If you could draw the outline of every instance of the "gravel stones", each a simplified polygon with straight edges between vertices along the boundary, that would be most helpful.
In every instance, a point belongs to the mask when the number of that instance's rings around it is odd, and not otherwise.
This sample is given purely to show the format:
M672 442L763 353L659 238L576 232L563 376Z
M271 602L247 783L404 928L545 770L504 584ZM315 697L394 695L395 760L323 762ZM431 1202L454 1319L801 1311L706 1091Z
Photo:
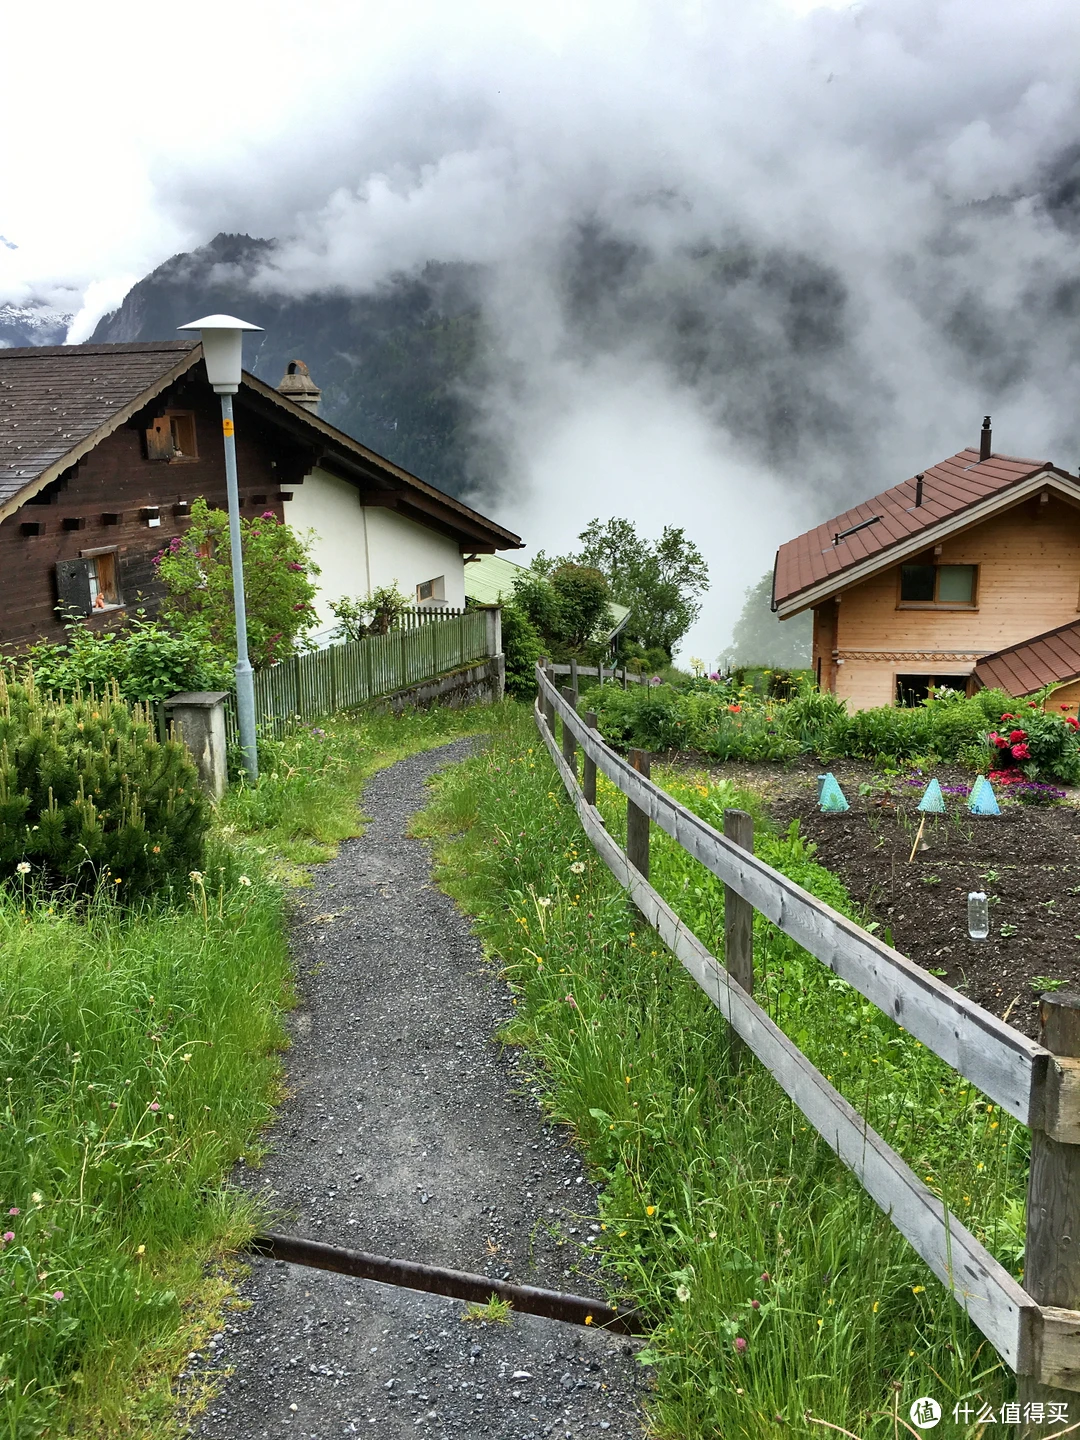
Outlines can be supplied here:
M594 1261L570 1231L588 1233L596 1198L582 1178L580 1159L544 1119L534 1093L492 1037L512 1013L506 988L487 965L465 919L431 881L428 847L403 836L409 817L425 803L424 781L438 766L466 757L474 741L462 741L403 761L371 779L363 800L369 828L313 873L313 889L301 892L293 934L301 1002L290 1023L294 1044L287 1057L290 1094L271 1137L273 1151L260 1171L241 1168L241 1183L268 1196L281 1215L275 1228L336 1244L600 1296ZM611 1429L621 1436L641 1435L640 1402L648 1381L626 1339L519 1314L509 1326L461 1323L461 1302L257 1259L242 1292L252 1305L235 1316L208 1356L191 1358L188 1372L223 1371L230 1376L194 1430L208 1440L275 1440L279 1437L416 1436L537 1440Z

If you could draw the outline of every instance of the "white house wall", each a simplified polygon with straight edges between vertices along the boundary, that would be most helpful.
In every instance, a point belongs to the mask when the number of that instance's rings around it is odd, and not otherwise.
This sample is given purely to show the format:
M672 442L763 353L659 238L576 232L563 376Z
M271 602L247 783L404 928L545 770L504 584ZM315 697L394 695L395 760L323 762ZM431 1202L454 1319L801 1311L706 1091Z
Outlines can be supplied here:
M312 532L312 557L321 569L315 603L320 622L315 636L326 636L336 626L328 603L346 597L362 597L374 589L395 583L413 602L418 584L444 576L444 602L457 608L465 605L464 560L455 541L384 508L360 506L356 486L316 468L297 486L285 508L286 521L300 533Z
M465 603L464 558L456 541L385 508L365 508L372 589L396 583L403 592L415 601L416 586L425 581L445 577L444 601L448 606L463 607Z

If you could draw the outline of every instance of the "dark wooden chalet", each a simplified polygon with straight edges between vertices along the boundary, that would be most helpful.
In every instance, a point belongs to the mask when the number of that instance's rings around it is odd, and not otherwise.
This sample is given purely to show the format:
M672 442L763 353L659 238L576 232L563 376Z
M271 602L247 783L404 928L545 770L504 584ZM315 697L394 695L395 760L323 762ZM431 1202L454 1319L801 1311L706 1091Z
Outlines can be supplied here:
M226 493L219 400L208 385L199 342L177 341L0 349L0 645L16 649L43 638L64 638L58 607L83 616L91 627L107 627L128 610L144 603L151 614L160 598L153 558L175 535L182 534L196 496L224 508ZM286 517L285 504L314 468L355 486L361 506L383 507L455 541L462 554L518 547L519 537L359 444L297 402L246 373L234 404L242 513Z

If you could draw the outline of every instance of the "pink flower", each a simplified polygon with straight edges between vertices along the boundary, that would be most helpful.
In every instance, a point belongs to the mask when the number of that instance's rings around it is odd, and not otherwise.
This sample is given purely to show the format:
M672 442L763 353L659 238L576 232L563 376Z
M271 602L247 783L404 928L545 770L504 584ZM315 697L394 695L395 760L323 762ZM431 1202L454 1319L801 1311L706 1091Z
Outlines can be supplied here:
M289 562L288 567L289 570L295 572L303 572L304 568L303 565L297 562Z
M712 672L709 676L710 681L719 681L721 677L720 676L719 672Z
M760 1302L756 1299L752 1299L750 1303L751 1303L751 1308L755 1310L760 1310Z
M8 1231L3 1233L2 1239L4 1243L9 1243L15 1239L15 1235L13 1231Z
M564 998L565 1002L572 1008L578 1008L576 1000L572 994L567 994Z
M276 519L275 512L268 510L263 512L261 518L265 520L271 520Z
M155 1101L150 1103L149 1110L153 1112L158 1112L161 1108L159 1103Z
M65 1296L63 1291L58 1289L53 1292L52 1297L55 1300L59 1302L64 1300Z
M8 1211L9 1215L17 1215L21 1213L19 1207L12 1207Z
M734 1343L737 1353L741 1354L745 1352L747 1348L747 1342L745 1338L737 1336Z
M1030 755L1029 746L1025 743L1011 745L1011 753L1014 758L1020 760L1029 758Z
M770 1283L771 1278L768 1272L763 1272L760 1278L763 1283Z

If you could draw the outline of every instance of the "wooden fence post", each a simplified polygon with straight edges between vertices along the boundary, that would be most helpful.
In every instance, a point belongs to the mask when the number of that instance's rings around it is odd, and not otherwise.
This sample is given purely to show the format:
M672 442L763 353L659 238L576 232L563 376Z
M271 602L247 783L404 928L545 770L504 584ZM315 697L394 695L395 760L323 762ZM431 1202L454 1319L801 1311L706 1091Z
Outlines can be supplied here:
M578 663L576 659L572 658L570 662L570 688L573 692L573 703L576 709L579 695L579 684Z
M627 804L627 837L626 854L631 863L646 880L649 876L649 837L650 821L647 813L628 799ZM633 768L647 780L650 776L651 764L648 752L638 749L630 749L628 757Z
M724 885L725 966L734 981L752 997L753 991L753 905L729 886ZM754 846L752 816L743 810L733 808L724 810L723 834L735 844L752 853ZM732 1032L730 1036L733 1053L746 1050L743 1041Z
M582 775L582 787L585 800L590 805L595 806L596 802L597 778L597 768L595 760L591 758L587 752L583 752ZM598 729L597 715L593 712L586 712L583 718L586 726L594 731Z
M622 687L625 691L628 687L627 672L625 666L622 671Z
M1054 1141L1042 1130L1033 1128L1027 1197L1026 1238L1023 1281L1026 1292L1040 1305L1071 1309L1080 1309L1080 1145ZM1057 1056L1080 1058L1080 989L1070 988L1040 996L1040 1043ZM1060 1427L1047 1428L1048 1404L1057 1403L1067 1405L1065 1426L1080 1420L1080 1392L1049 1387L1032 1376L1019 1376L1018 1395L1022 1410L1018 1435L1050 1440ZM1030 1407L1041 1406L1032 1414Z
M575 778L577 778L577 744L570 726L564 720L562 726L562 754ZM572 708L576 710L577 700L577 691L571 687L563 687L561 691L562 698Z
M549 733L554 734L554 705L543 688L538 683L538 688L540 695L540 706L543 719ZM539 663L540 669L544 676L549 679L551 678L549 663L546 658L542 658Z

